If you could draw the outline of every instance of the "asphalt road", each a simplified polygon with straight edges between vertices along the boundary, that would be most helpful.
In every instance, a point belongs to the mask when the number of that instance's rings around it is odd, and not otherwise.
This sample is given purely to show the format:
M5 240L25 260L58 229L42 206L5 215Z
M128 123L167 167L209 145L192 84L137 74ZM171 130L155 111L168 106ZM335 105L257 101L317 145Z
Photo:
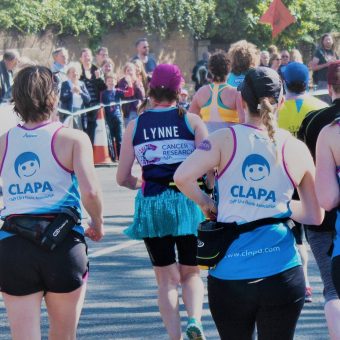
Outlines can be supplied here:
M87 295L78 330L78 339L91 340L99 339L103 340L116 339L167 339L157 307L156 286L152 269L143 243L129 240L123 233L124 228L132 221L135 192L118 187L115 181L116 168L99 168L97 171L103 188L105 204L104 209L106 236L100 243L89 242L90 272ZM323 310L322 285L316 265L310 252L309 275L313 290L313 303L305 305L297 327L295 339L302 340L320 340L329 339L328 335ZM205 298L204 305L203 323L207 339L219 339L208 308L207 298ZM0 339L10 339L10 332L2 299L0 297ZM42 320L42 329L43 339L47 339L48 322L45 308L43 305ZM181 308L183 331L186 323L186 318L182 303ZM205 282L206 272L201 272Z

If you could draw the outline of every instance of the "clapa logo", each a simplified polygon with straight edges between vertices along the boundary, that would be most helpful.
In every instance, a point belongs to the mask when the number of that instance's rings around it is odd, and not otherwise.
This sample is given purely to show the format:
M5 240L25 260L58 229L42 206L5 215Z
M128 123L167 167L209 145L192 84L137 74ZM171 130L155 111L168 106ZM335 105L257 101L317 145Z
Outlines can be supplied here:
M270 172L270 166L268 162L265 158L260 155L256 154L252 154L248 156L247 156L243 163L242 168L242 172L243 176L247 181L251 181L255 182L260 181L269 176Z
M15 161L14 167L17 175L20 179L31 177L35 175L40 168L40 162L39 158L35 153L31 152L25 152L21 154L20 154Z

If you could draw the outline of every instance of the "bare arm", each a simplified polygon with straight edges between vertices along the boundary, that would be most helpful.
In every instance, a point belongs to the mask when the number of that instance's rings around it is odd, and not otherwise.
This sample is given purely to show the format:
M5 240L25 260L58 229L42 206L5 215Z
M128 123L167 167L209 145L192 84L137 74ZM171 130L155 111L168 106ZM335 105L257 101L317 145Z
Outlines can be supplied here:
M74 144L72 162L73 160L73 168L78 180L80 189L82 202L91 219L89 226L85 233L94 241L98 241L103 237L104 233L102 211L102 195L99 183L95 171L93 163L93 155L92 146L88 136L83 133L78 135Z
M339 128L335 126L326 126L320 133L317 141L316 152L316 192L320 204L324 209L328 211L338 206L340 202L339 184L338 183L336 173L336 164L330 144L333 141L335 141L335 137L339 137L335 130Z
M289 171L289 172L297 186L297 190L299 194L300 200L292 200L290 206L292 213L292 219L303 224L318 225L322 222L324 215L324 211L320 207L316 196L315 187L315 169L312 157L306 145L292 136L286 143L285 152L285 158Z
M0 137L0 167L3 162L5 154L5 152L7 145L6 139L7 133L6 133L1 136Z
M312 60L309 64L309 68L310 66L311 70L316 71L320 70L329 66L332 61L331 62L327 62L323 64L318 64L319 62L319 58L315 57L314 56Z
M133 138L133 133L135 126L136 121L134 120L129 123L127 128L124 134L122 143L119 163L116 178L118 185L126 187L133 190L139 189L142 185L142 180L132 175L131 173L134 160L135 160L135 155L133 146L132 142Z
M221 155L220 144L230 142L233 143L231 135L227 142L225 140L225 136L221 137L222 134L229 135L224 128L214 133L204 140L201 144L179 167L174 175L174 179L177 186L185 195L197 203L201 208L205 215L209 218L213 217L211 212L216 213L215 203L208 195L201 191L197 183L197 179L201 177L202 175L215 168L220 166L221 160ZM223 142L218 142L220 138Z
M198 101L199 92L195 92L197 93L194 95L192 100L188 111L195 114L200 115L201 106L200 105Z
M208 131L206 126L200 117L195 114L189 113L187 113L188 120L191 126L195 132L195 147L198 148L201 144L208 136ZM214 185L215 176L214 175L214 170L212 169L208 171L207 170L206 176L207 174L206 181L206 185L209 189L213 189Z

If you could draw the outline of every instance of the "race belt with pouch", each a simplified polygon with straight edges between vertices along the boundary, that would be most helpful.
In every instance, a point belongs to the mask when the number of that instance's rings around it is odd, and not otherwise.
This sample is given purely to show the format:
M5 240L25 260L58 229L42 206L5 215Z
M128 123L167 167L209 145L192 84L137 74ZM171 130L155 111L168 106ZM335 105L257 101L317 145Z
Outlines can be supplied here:
M61 208L61 213L51 214L32 214L10 215L5 218L4 223L1 229L8 232L13 233L31 241L45 249L51 251L55 249L58 245L62 243L65 238L76 225L80 225L81 221L80 215L76 208L72 207Z
M217 264L225 255L231 244L243 233L249 232L263 226L271 224L284 223L291 229L293 229L295 225L293 221L289 218L274 218L265 218L238 225L236 222L230 223L225 223L208 220L201 222L198 228L197 245L197 254L196 256L198 265L207 268L211 268L217 265Z

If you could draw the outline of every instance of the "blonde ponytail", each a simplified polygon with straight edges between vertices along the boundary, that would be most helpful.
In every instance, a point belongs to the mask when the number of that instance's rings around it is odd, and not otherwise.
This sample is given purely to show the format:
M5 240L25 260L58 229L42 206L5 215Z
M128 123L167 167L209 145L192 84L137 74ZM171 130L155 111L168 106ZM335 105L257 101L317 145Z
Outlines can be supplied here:
M275 145L276 144L275 137L276 128L277 124L276 123L275 110L274 106L275 102L274 98L262 97L264 98L260 98L260 107L259 112L263 123L266 127L268 132L269 137L272 141Z

